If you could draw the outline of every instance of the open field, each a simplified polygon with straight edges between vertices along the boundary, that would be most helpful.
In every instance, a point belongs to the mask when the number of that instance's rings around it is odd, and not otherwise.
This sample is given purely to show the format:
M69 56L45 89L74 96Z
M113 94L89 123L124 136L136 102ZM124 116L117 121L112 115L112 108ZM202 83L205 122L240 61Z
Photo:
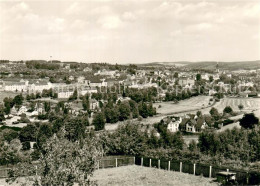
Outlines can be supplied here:
M154 186L161 185L165 186L169 185L180 186L204 186L219 185L218 183L213 181L214 179L202 177L203 176L195 176L190 174L170 171L154 168L142 167L134 165L124 166L116 168L109 168L96 170L93 175L90 179L98 184L96 185L105 186L109 185L114 186L134 186L138 185L145 186L145 185L150 186ZM13 186L21 185L21 182L25 182L25 178L21 178L16 182L10 185ZM0 179L0 186L6 186L10 184L5 183L5 179ZM32 185L32 183L27 181L26 185Z
M103 186L109 185L114 186L121 186L123 185L128 186L145 185L154 186L161 185L190 186L197 186L218 185L218 183L212 181L213 179L198 176L177 172L162 170L154 168L150 168L133 165L134 166L127 166L116 168L101 169L94 172L92 180L97 182L98 185Z
M256 115L260 116L260 112L258 111L260 108L260 98L227 98L229 97L221 99L218 103L217 101L213 106L214 107L220 112L223 112L223 109L227 106L231 106L231 108L235 111L239 111L238 106L238 105L242 104L244 107L245 108L241 111L248 112L252 112L253 110L256 114ZM199 110L204 114L209 114L209 112L212 106L207 108L201 109ZM196 111L191 111L193 112L183 112L176 115L183 115L189 113L196 113Z
M209 102L210 98L213 98L210 96L195 96L197 97L192 97L192 98L181 101L178 103L170 102L166 102L156 103L155 102L154 107L156 107L158 115L159 114L168 114L190 110L197 109L201 109L204 107L209 106ZM161 105L161 108L159 108L159 105Z
M1 90L0 95L0 104L2 102L5 97L12 97L12 98L19 94L20 93L10 92L2 92Z

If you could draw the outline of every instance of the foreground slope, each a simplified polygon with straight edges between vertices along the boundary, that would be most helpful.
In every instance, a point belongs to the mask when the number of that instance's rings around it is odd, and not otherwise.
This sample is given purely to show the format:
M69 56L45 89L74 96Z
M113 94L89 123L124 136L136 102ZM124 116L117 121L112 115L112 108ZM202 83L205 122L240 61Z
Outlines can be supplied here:
M162 170L154 168L150 168L137 166L133 165L134 166L127 166L116 168L101 169L94 172L94 176L93 176L92 180L96 180L98 185L103 186L109 185L114 186L134 186L139 185L146 186L144 185L155 186L161 185L163 186L167 185L182 186L201 186L214 185L218 185L218 183L212 181L213 179L201 177L202 176L196 176L188 174L177 172Z

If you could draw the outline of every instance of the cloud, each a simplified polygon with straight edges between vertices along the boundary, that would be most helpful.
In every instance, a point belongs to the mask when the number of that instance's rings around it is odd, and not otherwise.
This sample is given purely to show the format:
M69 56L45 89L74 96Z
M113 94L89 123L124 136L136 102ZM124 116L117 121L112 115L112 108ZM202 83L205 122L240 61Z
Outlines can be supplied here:
M182 60L203 60L254 59L260 58L259 34L260 30L260 1L199 1L195 0L183 1L174 1L170 0L158 1L135 0L118 2L112 1L60 1L8 1L0 2L0 58L18 59L49 55L53 52L60 56L62 61L69 59L92 61L112 61L116 59L123 62Z
M122 16L124 20L129 21L133 21L137 19L135 15L131 12L124 12Z
M105 16L107 17L103 17L98 20L98 23L101 24L102 27L106 29L115 29L119 27L120 25L121 27L122 22L118 16Z

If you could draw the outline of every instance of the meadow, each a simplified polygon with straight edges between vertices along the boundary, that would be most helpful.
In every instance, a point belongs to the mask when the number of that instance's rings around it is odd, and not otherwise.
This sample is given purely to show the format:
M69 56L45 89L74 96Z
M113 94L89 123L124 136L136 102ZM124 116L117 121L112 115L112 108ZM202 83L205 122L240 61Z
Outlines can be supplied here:
M212 180L214 179L207 178L200 176L196 176L189 174L164 170L155 168L142 167L134 165L129 166L125 166L117 168L111 168L96 170L91 180L96 181L97 185L104 186L110 185L113 186L133 186L140 185L144 186L146 185L153 186L162 185L191 186L198 186L205 185L203 186L212 185L220 185Z

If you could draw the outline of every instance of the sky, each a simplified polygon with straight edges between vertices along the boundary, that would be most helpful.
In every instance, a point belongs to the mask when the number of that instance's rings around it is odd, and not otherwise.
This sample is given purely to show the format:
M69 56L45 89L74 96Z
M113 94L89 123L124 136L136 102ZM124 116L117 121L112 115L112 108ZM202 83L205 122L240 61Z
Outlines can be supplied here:
M235 61L260 60L260 0L209 0L205 1L191 0L178 0L95 0L90 1L84 0L78 1L46 0L14 1L10 0L6 1L0 0L0 59L17 60L26 60L37 59L50 60L50 56L54 59L65 61L92 62L127 63L192 61Z

